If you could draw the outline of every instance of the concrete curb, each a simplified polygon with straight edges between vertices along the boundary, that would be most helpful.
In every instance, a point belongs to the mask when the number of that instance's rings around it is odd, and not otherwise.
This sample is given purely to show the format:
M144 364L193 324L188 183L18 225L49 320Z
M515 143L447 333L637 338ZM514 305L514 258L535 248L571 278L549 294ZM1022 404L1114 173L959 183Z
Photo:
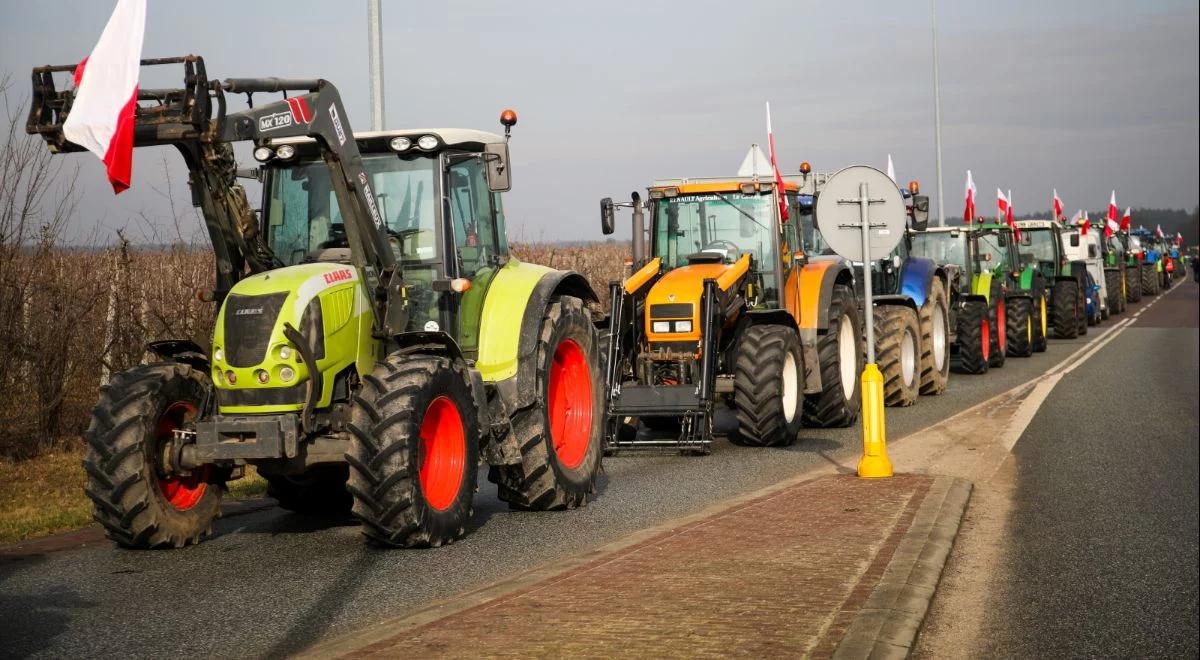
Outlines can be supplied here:
M955 539L972 492L973 484L963 479L942 476L936 478L914 518L911 526L900 542L882 578L848 629L834 654L834 658L904 658L908 657L929 607Z

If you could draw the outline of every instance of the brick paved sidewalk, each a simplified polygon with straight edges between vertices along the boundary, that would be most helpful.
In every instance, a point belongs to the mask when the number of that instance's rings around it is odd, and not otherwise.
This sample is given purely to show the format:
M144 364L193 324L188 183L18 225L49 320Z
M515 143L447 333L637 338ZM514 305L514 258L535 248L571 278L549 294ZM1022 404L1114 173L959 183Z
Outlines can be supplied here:
M885 480L860 480L851 476L827 476L789 486L594 558L550 577L519 584L501 595L439 618L419 615L387 625L383 636L377 630L366 647L343 643L317 650L317 654L344 653L349 657L465 657L488 656L532 657L709 656L830 656L877 585L935 480L930 476L902 475Z

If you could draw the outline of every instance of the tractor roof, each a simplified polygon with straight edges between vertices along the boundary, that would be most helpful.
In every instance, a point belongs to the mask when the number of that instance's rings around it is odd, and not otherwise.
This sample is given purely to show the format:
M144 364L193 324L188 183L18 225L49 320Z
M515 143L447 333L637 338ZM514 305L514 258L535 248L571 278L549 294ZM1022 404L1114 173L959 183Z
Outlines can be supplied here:
M966 225L953 225L949 226L929 227L922 231L925 233L947 233L968 231L974 227Z
M1016 225L1020 228L1025 229L1050 229L1063 226L1062 224L1048 219L1034 219L1030 220L1024 220L1016 221Z
M773 177L697 177L693 178L679 178L655 179L650 187L651 191L659 191L671 188L676 188L679 194L691 194L715 192L740 192L743 185L748 184L754 185L761 190L769 190L774 184ZM796 183L785 180L784 185L785 190L796 191L800 188Z
M471 150L481 150L483 145L501 143L505 141L504 137L494 133L472 129L454 128L433 128L431 129L400 129L394 130L358 132L354 134L356 140L371 142L379 141L383 143L392 138L401 136L410 138L414 142L423 135L435 135L446 147L456 147ZM286 144L305 144L314 142L314 138L304 137L294 137L274 140L269 140L268 144L275 146Z

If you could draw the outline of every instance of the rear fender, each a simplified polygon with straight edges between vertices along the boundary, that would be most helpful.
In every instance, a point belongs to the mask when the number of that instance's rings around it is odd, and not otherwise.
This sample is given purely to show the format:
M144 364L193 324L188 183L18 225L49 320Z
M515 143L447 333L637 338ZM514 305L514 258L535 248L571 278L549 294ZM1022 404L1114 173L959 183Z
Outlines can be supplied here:
M873 301L875 305L902 306L908 307L914 311L919 313L919 306L913 298L907 296L896 294L873 296Z
M843 259L821 259L811 261L803 266L800 275L800 317L797 321L803 335L814 335L829 328L829 307L834 286L839 283L853 287L853 273Z
M573 296L582 299L586 305L598 305L598 298L584 277L575 272L546 269L533 285L523 290L510 292L493 309L492 327L506 326L512 330L505 339L503 364L507 365L503 371L482 371L483 379L495 383L507 410L511 412L534 404L537 399L535 353L544 315L553 298L560 296ZM520 322L519 328L513 321L519 314ZM481 342L487 340L487 334L481 332Z
M973 276L971 284L971 294L980 297L990 304L990 299L991 285L993 278L993 273L990 271L985 271Z
M930 292L933 278L937 269L935 262L931 259L920 257L910 257L903 264L900 276L900 295L909 297L914 301L917 307L923 306Z

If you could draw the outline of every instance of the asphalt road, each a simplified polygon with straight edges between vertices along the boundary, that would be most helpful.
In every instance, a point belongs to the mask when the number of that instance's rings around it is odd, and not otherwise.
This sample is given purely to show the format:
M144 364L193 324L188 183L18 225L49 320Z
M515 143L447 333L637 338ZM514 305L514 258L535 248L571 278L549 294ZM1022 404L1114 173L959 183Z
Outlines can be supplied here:
M1200 337L1196 286L1190 283L1155 306L1054 388L1014 448L1015 484L1001 553L985 597L988 614L974 639L982 645L972 653L978 657L1198 657L1198 597L1200 586L1200 461L1197 432L1200 427Z
M857 427L843 430L806 430L802 441L788 449L750 449L719 442L709 457L682 457L672 454L626 454L604 461L607 473L597 499L584 509L559 513L510 512L496 500L493 488L483 479L472 533L458 544L433 550L387 551L364 547L357 528L350 521L307 518L273 509L217 521L215 537L196 547L175 551L135 552L106 547L53 553L0 562L0 656L162 657L168 655L237 656L278 655L303 648L327 636L344 633L526 570L618 539L631 532L699 510L718 501L780 481L830 461L844 461L859 452L862 432ZM1087 339L1051 342L1048 352L1029 359L1010 359L1005 367L983 376L952 375L950 390L940 397L923 397L913 409L888 409L888 435L895 440L1036 376L1080 347ZM1099 426L1110 430L1125 422L1113 406L1090 406ZM1113 391L1128 392L1124 378Z

